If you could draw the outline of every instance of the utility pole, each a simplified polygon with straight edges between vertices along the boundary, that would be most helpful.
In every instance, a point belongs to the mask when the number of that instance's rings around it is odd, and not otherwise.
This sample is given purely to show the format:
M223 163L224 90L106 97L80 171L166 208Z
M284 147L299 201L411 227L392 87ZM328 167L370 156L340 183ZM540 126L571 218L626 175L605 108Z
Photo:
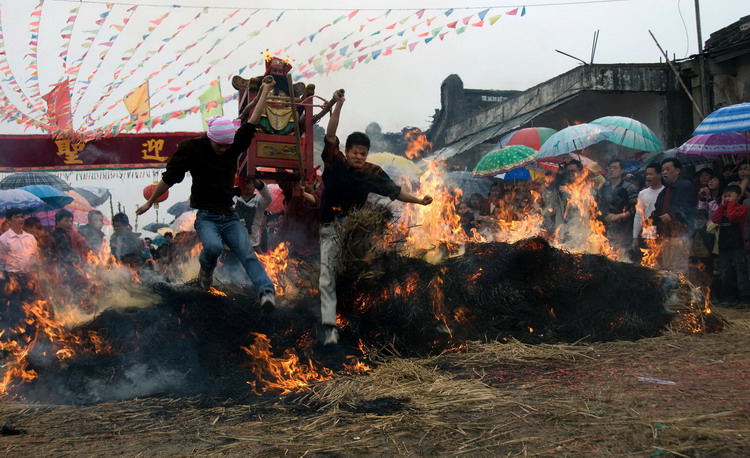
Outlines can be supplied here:
M695 0L694 3L695 7L696 25L697 31L698 49L699 71L699 75L701 91L701 99L702 111L707 114L711 112L709 105L709 100L707 84L705 57L703 54L703 44L701 26L699 0Z

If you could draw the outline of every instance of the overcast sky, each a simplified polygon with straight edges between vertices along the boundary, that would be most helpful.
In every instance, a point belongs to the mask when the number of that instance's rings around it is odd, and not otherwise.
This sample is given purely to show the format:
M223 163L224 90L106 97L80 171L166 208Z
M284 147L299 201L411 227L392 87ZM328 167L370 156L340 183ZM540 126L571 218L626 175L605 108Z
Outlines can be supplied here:
M525 16L503 16L492 26L487 19L525 5L497 1L429 0L424 2L383 0L377 2L353 0L283 1L256 3L271 8L254 13L245 0L124 0L116 4L105 26L118 23L130 5L141 5L100 65L101 43L117 31L111 27L99 33L77 76L82 81L96 69L97 73L85 92L80 83L74 94L78 122L96 104L126 50L141 41L149 23L171 10L165 5L180 4L149 37L120 73L129 75L102 106L111 105L151 74L152 104L180 94L165 88L184 86L186 90L202 87L211 79L219 78L224 96L233 91L227 79L245 65L257 61L262 50L288 47L287 55L296 60L293 71L333 43L360 39L369 44L407 27L404 37L392 37L385 45L397 43L409 36L409 43L421 41L412 51L401 50L357 66L304 80L316 84L318 94L327 98L336 88L346 88L347 98L339 133L364 129L371 120L380 123L385 131L396 131L407 125L427 129L432 115L440 104L440 84L449 74L459 74L466 88L523 90L580 65L575 60L555 52L555 48L589 61L594 31L600 30L595 63L640 62L659 62L660 53L648 34L650 29L668 52L681 59L698 51L693 0L554 1L544 0L527 2ZM65 26L69 9L81 6L69 50L69 63L83 55L86 31L99 27L94 23L105 9L104 1L89 2L46 0L39 33L39 89L42 94L63 76L60 29ZM3 30L9 62L19 83L29 95L28 25L37 0L0 0ZM715 31L750 13L750 0L702 0L701 15L704 42ZM461 35L446 27L447 34L428 43L415 35L472 15L468 28ZM159 126L158 131L197 131L202 129L198 115ZM194 42L213 23L219 28L168 68L160 68L175 58L175 52ZM153 115L197 105L197 94L153 111ZM94 115L102 125L127 115L121 103L104 116ZM298 45L300 39L360 7L360 13L340 21ZM24 133L16 124L0 124L0 133ZM212 55L199 56L217 38L226 36ZM228 58L203 73L211 60L231 52ZM227 35L228 27L250 16L246 25ZM427 9L419 20L414 15L403 25L397 23L421 8ZM471 26L479 20L477 13L491 7L481 27ZM0 84L14 103L20 103L6 81ZM162 41L184 24L191 25L169 42ZM248 77L263 73L258 66L241 74ZM220 23L235 7L242 10L224 24ZM236 114L236 104L227 103L225 109L228 114ZM166 44L161 53L151 56L146 53ZM193 61L197 62L178 77L183 65ZM210 7L197 21L200 7ZM450 7L454 9L450 17L444 14ZM253 38L249 35L254 31L263 32ZM434 17L429 27L423 21ZM136 68L137 63L146 61L142 68ZM385 46L369 47L369 52ZM166 86L160 93L153 89ZM394 29L384 28L396 22Z

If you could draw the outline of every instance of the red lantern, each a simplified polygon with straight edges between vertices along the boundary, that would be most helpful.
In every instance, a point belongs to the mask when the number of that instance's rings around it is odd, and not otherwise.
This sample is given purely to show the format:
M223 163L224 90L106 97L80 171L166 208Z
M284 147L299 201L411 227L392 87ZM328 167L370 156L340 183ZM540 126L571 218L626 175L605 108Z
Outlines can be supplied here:
M146 186L143 190L143 195L145 199L149 200L154 193L156 189L158 183L154 183ZM164 201L169 197L169 192L167 189L156 201L157 204Z

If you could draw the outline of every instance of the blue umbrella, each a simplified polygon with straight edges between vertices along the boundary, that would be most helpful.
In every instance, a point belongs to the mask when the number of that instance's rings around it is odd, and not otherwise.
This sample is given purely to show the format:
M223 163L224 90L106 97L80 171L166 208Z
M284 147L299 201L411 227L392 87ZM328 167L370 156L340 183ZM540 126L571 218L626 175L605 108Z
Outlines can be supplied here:
M518 168L505 173L500 175L501 178L505 180L531 180L531 175L528 169L522 168Z
M189 201L182 201L174 204L168 208L166 212L176 217L181 215L187 211L193 210L191 209Z
M6 190L0 190L0 212L4 212L11 208L17 208L25 212L43 207L45 205L44 201L27 191L19 189L10 189Z
M747 102L728 106L716 110L707 116L697 127L692 135L710 134L750 130L750 103Z
M26 191L41 199L47 206L42 210L53 210L62 208L74 201L74 198L57 189L48 185L30 185L19 188L20 189Z
M550 137L542 146L535 160L547 158L555 157L581 150L589 146L601 142L615 133L610 129L603 126L592 124L579 124L563 129Z

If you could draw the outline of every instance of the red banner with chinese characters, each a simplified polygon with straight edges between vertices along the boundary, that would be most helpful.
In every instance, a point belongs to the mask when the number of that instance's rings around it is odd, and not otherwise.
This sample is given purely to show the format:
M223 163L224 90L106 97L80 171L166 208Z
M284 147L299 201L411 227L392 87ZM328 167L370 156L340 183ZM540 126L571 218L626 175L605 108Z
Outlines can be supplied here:
M124 134L109 138L94 140L86 143L63 139L57 140L51 137L42 135L0 135L0 172L9 172L25 170L69 171L84 170L154 168L164 167L181 141L203 135L199 132L177 132L175 133L152 133Z

